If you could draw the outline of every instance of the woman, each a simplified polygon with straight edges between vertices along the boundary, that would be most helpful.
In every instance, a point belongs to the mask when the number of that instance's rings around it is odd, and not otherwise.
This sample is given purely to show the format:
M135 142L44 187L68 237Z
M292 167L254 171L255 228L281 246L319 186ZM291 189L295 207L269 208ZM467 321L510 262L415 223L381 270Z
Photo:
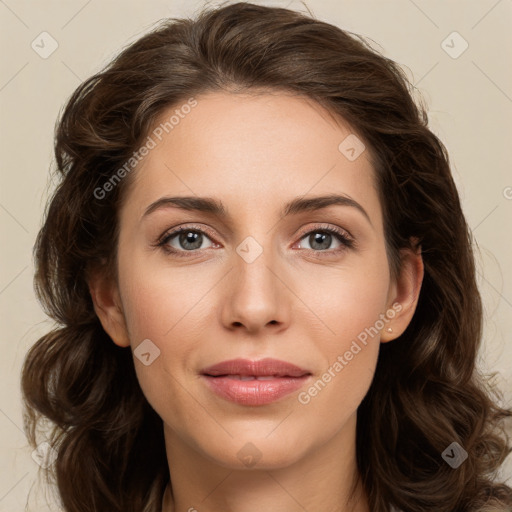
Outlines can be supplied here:
M27 355L22 378L29 438L35 447L37 420L46 418L55 423L49 441L57 455L54 468L63 509L67 511L316 511L458 511L511 510L512 490L491 478L510 450L503 426L512 411L500 408L474 365L481 338L482 315L471 242L444 146L428 128L426 112L414 103L408 83L398 66L341 29L289 10L239 3L203 13L195 20L169 20L125 49L107 68L82 84L69 100L57 127L55 153L60 179L35 246L37 293L58 327L40 339Z

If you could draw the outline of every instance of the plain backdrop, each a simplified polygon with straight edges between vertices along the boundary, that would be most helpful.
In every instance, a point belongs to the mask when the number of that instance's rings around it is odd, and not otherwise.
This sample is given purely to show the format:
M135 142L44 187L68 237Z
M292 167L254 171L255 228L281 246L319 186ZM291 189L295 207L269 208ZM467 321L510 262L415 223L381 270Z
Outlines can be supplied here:
M53 156L53 130L58 113L73 90L85 79L102 68L126 45L136 39L162 18L196 14L206 2L169 0L133 1L93 0L41 1L0 0L0 35L2 58L0 73L1 151L0 200L0 311L2 327L0 369L0 511L24 511L29 493L37 479L39 466L33 459L23 434L19 382L21 365L28 348L50 327L34 296L32 284L33 266L31 250L41 221L46 198L51 187L49 172ZM512 243L511 239L512 203L512 66L512 0L393 0L308 0L307 5L316 17L370 38L380 46L385 55L400 63L427 103L431 128L447 146L466 216L478 243L477 251L479 283L485 306L485 329L480 365L484 372L497 372L496 381L505 394L505 403L512 407ZM306 11L304 5L295 0L254 2ZM28 510L46 510L33 488ZM503 473L512 477L511 457Z

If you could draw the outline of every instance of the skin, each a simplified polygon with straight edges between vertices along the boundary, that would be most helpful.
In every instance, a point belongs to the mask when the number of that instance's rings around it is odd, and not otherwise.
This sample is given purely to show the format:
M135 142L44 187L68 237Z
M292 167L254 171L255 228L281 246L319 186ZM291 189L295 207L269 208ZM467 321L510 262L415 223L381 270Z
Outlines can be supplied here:
M165 492L163 511L205 512L308 511L315 510L369 512L367 498L359 485L351 502L348 497L357 472L355 457L356 412L373 379L380 344L392 341L405 330L414 313L423 277L421 254L403 249L401 275L392 280L385 249L382 210L374 183L374 172L367 150L350 162L337 147L353 131L347 123L335 120L315 102L283 92L255 94L209 93L197 97L198 104L146 156L134 173L119 215L120 221L117 282L96 273L89 284L97 314L115 344L134 349L147 338L160 350L160 356L147 366L134 356L136 373L145 396L163 420L172 491ZM371 326L397 302L402 308L323 389L306 404L299 403L296 392L265 406L246 406L229 402L212 393L198 376L202 368L228 359L273 357L291 362L311 372L313 383L348 350L358 334ZM230 219L168 206L143 216L149 205L164 196L215 197L223 202ZM283 217L279 213L286 202L301 196L311 197L333 193L348 195L366 210L369 220L355 207L339 205ZM175 237L167 243L186 255L180 258L155 245L161 235L178 226L208 229L199 248L192 251ZM346 230L358 245L348 249L334 236L319 247L313 240L319 225ZM249 264L235 250L250 235L264 251ZM236 454L249 442L262 457L252 467L245 466ZM175 106L161 115L168 120Z

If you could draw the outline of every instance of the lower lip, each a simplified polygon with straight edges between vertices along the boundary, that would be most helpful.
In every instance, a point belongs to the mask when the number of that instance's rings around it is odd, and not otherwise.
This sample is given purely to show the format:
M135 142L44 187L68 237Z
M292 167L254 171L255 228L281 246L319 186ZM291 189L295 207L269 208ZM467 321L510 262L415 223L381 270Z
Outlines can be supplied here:
M279 377L269 380L258 380L256 379L243 381L238 379L225 376L221 377L214 377L203 375L212 391L221 397L236 403L243 405L264 405L274 402L287 395L301 388L310 376L306 375L302 377Z

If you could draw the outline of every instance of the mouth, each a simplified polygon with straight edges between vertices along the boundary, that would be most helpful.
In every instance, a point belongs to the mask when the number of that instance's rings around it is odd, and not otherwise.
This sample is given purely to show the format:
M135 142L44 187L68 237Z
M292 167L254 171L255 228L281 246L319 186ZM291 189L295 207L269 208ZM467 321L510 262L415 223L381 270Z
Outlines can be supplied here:
M235 359L221 362L202 370L201 374L213 377L225 377L230 376L244 380L257 379L267 380L284 377L302 377L306 375L312 375L309 371L298 366L288 362L270 358L266 358L259 360Z
M265 405L274 402L299 389L309 380L312 375L309 371L287 362L269 358L257 361L238 359L222 362L202 370L201 374L209 389L222 398L232 402L247 406Z

